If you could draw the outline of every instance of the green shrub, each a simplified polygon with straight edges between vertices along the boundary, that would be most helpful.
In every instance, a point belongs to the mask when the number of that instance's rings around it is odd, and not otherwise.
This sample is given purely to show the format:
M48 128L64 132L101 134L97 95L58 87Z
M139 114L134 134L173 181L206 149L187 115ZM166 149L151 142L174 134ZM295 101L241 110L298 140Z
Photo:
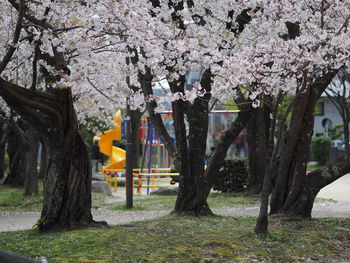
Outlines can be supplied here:
M327 163L331 146L331 139L329 138L324 137L320 136L322 137L314 137L312 138L311 149L312 158L320 164L323 165Z
M220 169L217 180L213 185L213 189L218 191L225 192L243 191L246 187L247 180L248 174L247 164L247 160L239 158L240 159L229 159L225 160L223 165Z

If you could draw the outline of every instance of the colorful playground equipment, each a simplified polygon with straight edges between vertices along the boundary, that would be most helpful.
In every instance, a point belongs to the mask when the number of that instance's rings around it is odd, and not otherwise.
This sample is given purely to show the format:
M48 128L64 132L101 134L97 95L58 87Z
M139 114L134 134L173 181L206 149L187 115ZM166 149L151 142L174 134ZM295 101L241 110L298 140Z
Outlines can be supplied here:
M112 129L105 131L95 136L99 138L98 145L99 143L100 152L106 155L110 158L109 164L103 168L102 172L107 171L110 169L123 169L125 166L126 157L126 153L123 149L113 146L113 140L121 140L122 136L121 133L122 123L121 112L119 111L114 114L113 120L115 124Z
M170 177L179 176L179 173L172 173L170 168L158 168L146 169L142 170L139 168L135 168L133 171L133 183L132 181L133 189L134 193L134 187L137 191L138 195L142 195L142 189L146 188L148 194L152 189L161 187L163 185L159 184L163 181L169 182ZM104 180L108 182L111 189L113 189L116 193L118 190L118 175L125 176L125 169L111 169L103 171L104 175ZM134 180L137 179L137 181Z
M167 152L161 139L154 126L144 117L141 121L139 131L139 137L142 144L142 159L140 165L142 167L133 169L133 179L135 179L133 185L137 190L139 195L142 194L142 189L146 188L147 194L153 189L161 186L163 180L170 183L171 178L180 174L171 172L171 159ZM102 172L104 176L104 180L108 182L111 188L117 191L118 184L118 180L125 176L126 153L123 149L113 146L113 141L123 139L123 124L121 112L119 111L114 114L113 120L115 124L112 129L108 130L96 136L100 139L98 142L101 152L110 158L109 164L102 168ZM233 120L238 112L237 110L217 110L210 113L209 118L209 127L207 147L215 145L221 133ZM172 122L172 112L162 112L162 119L171 137L174 133ZM231 152L227 154L232 156L237 154L237 146L234 141Z
M142 167L133 169L133 190L135 187L140 196L143 188L147 188L147 195L150 190L161 186L158 184L163 180L169 181L169 176L178 176L178 173L170 173L171 169L169 168L158 168L160 163L164 164L164 160L168 161L168 157L163 145L160 141L159 136L157 136L154 127L144 120L141 124L139 133L143 146L143 156ZM115 124L112 129L108 130L96 135L99 139L98 141L100 152L108 156L109 156L109 164L103 167L101 172L104 174L104 181L108 182L111 189L118 190L118 178L125 176L126 153L123 149L113 146L113 141L123 139L123 125L121 112L119 111L114 114L113 120ZM151 167L152 163L157 163L157 167ZM154 160L155 155L158 156L158 160ZM163 157L161 161L159 157ZM138 180L134 182L134 178Z

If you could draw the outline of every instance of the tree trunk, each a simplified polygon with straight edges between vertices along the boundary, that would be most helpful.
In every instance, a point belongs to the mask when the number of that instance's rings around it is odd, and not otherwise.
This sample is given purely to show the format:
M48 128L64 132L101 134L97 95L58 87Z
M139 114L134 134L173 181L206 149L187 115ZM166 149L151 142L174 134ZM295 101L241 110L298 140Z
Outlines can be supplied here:
M267 150L268 135L269 129L270 111L267 105L264 105L263 107L256 109L254 113L251 118L247 128L248 132L249 159L248 163L249 165L249 173L247 189L249 191L256 194L261 192L263 185L264 177L265 173L265 169Z
M21 118L16 121L10 120L9 119L8 124L11 128L15 139L16 151L10 165L12 170L15 171L15 174L21 174L20 180L25 180L23 181L24 191L24 195L38 195L38 184L37 161L37 138L35 129ZM6 183L10 183L10 181L5 180ZM22 169L19 171L16 169ZM13 179L16 177L12 177L12 181ZM12 143L8 145L11 146Z
M24 195L38 195L39 191L38 190L38 174L37 165L38 157L37 159L38 151L38 140L37 136L36 131L31 125L27 125L27 135L28 145L26 153L26 159L25 157L26 163L25 177L24 186Z
M285 150L282 154L281 159L281 163L278 169L278 175L271 199L271 214L282 212L284 206L289 198L289 193L293 192L293 195L297 195L300 190L300 185L303 181L304 176L306 172L306 167L309 148L313 126L313 112L314 106L318 97L311 96L312 91L311 87L307 87L307 90L298 93L295 100L290 129L288 133L287 141L284 145ZM298 155L299 152L302 155Z
M210 94L206 93L202 98L196 98L193 104L180 100L173 102L173 113L177 151L177 157L180 162L180 167L179 190L175 206L173 213L179 214L200 215L207 215L212 213L207 203L206 184L204 169L204 165L207 135L208 129L208 117ZM201 82L202 88L209 92L211 87L211 74L208 69L203 75ZM169 84L172 92L183 92L185 77L181 77L180 82L170 82ZM187 114L188 126L188 143L187 141L185 119L185 113Z
M44 178L44 202L40 220L38 222L38 227L40 231L48 231L64 229L71 229L101 225L92 219L91 210L91 174L87 148L78 132L78 125L77 120L73 106L72 94L70 88L62 89L52 89L48 92L32 91L19 87L0 78L0 94L12 108L31 124L35 126L42 135L44 143L47 147L48 165L47 172Z
M308 187L304 188L307 180L306 172L306 168L313 128L314 120L313 111L317 100L333 78L336 72L333 71L328 73L313 83L309 83L308 79L305 77L303 81L305 86L297 93L293 107L291 122L287 137L285 142L280 144L284 149L278 157L280 163L278 168L276 181L273 189L270 203L271 207L270 214L282 213L292 216L306 216L302 209L295 209L301 206L301 198L308 203L312 201L308 192Z
M204 166L206 143L208 128L208 103L200 100L196 98L191 113L188 118L189 124L188 147L187 146L183 116L179 114L173 114L179 127L175 130L181 130L176 132L178 154L181 161L180 183L179 192L173 213L181 214L204 215L212 214L212 212L207 204L206 185L204 170ZM182 140L178 140L180 131L182 134ZM180 100L178 103L183 104ZM174 107L174 113L176 108Z
M350 135L349 126L349 120L344 118L343 119L344 136L345 152L346 154L350 154L350 150L349 139Z
M350 155L346 155L337 159L333 164L329 164L322 168L314 171L307 175L301 187L299 194L294 201L294 202L289 205L288 210L284 211L289 215L298 216L305 218L311 218L311 214L315 198L320 190L324 187L330 184L344 175L350 172Z
M258 140L256 135L257 127L256 125L257 113L255 109L254 111L247 126L247 132L248 154L248 165L249 171L247 185L247 190L250 191L255 192L255 189L254 189L257 184L257 179L259 176L258 174L259 172L257 168L257 164L255 160L257 159L257 144Z
M279 106L282 101L284 96L281 92L276 99L274 103L273 100L270 101L273 106L271 113L273 118L272 122L269 117L270 116L265 116L270 120L268 122L263 121L261 128L268 130L267 139L268 143L266 148L265 163L266 161L264 179L261 194L261 201L258 219L257 220L255 229L255 233L260 234L266 234L268 229L268 209L269 199L275 167L279 166L278 165L278 160L279 159L275 158L278 149L275 145L275 139L277 119L278 112ZM280 120L280 125L283 126L283 120ZM276 137L281 137L281 133ZM268 125L269 129L266 129Z
M133 111L132 109L131 114L131 133L133 148L132 146L133 151L132 156L133 154L133 167L138 168L136 167L140 167L139 163L140 149L140 145L139 130L142 114L139 110Z
M4 178L5 170L5 154L6 138L6 134L4 121L0 118L0 179L2 179Z
M175 144L172 140L163 122L162 118L160 114L155 112L155 108L158 106L155 100L151 100L146 103L147 110L150 116L151 123L155 127L161 138L167 151L173 159L176 154L176 148ZM152 76L150 68L146 66L145 69L145 74L139 74L139 80L141 84L141 88L146 98L147 97L153 97L152 82L153 76Z
M99 225L92 219L91 210L91 170L87 148L78 132L78 127L74 109L72 104L71 91L67 89L65 90L56 90L56 96L61 103L59 108L62 113L61 117L64 121L64 125L50 131L44 138L48 157L47 162L47 172L44 178L44 201L42 213L38 224L39 230L44 231L62 229L73 229L90 226Z
M41 231L56 229L67 228L71 229L87 226L93 223L92 216L90 211L91 207L91 175L87 149L80 136L77 132L71 132L61 139L59 144L54 140L46 140L48 159L47 173L44 179L44 203L43 208L38 226Z
M24 186L25 174L25 155L26 151L24 145L19 143L18 142L18 138L11 128L10 130L7 137L7 143L8 141L7 150L9 158L9 172L5 179L3 183L4 184L17 187L22 187Z
M38 178L40 179L44 179L45 175L47 171L47 158L46 147L42 139L41 141L41 147L40 162L40 166Z
M5 170L5 142L4 144L0 144L0 179L3 179L4 178Z

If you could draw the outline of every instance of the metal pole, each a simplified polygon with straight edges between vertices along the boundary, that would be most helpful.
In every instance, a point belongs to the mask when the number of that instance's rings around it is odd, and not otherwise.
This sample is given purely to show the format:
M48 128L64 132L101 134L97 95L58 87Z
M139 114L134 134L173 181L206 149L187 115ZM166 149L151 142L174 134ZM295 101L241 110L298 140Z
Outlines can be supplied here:
M133 195L132 191L133 185L132 186L133 173L133 169L132 164L133 166L132 155L132 150L133 144L132 146L131 129L131 114L128 97L127 100L127 107L126 128L126 135L127 139L126 148L126 207L128 208L132 208L133 206Z

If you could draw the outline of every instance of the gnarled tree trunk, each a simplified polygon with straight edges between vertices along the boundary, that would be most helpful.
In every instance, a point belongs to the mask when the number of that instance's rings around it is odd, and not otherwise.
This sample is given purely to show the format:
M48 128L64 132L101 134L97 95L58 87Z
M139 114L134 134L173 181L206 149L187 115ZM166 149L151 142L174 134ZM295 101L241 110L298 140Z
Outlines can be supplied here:
M173 115L176 139L177 157L180 162L180 167L179 190L175 206L173 213L181 214L202 215L213 214L207 203L206 187L204 163L205 157L206 143L208 127L208 117L209 109L208 107L210 96L208 92L204 97L195 99L193 104L180 100L173 102ZM183 75L178 82L174 81L169 83L172 93L184 92L184 86L185 78ZM203 89L209 92L211 83L211 75L208 69L203 75L201 82ZM185 114L187 115L188 127L188 142L185 120Z
M179 191L173 213L183 214L204 215L213 214L207 203L205 172L204 165L208 124L208 103L203 100L196 99L191 109L191 113L188 117L189 127L188 144L186 140L186 128L185 126L183 108L185 103L181 101L175 102L173 106L174 115L175 130L177 141L178 157L181 163Z
M12 108L18 112L23 118L36 127L41 134L47 148L48 163L47 172L44 179L44 202L40 220L38 222L39 231L44 231L64 229L71 229L99 225L97 222L93 221L91 213L91 174L87 149L81 137L78 132L78 125L72 101L71 89L53 89L48 92L31 91L12 84L0 78L0 94Z
M307 175L300 188L299 195L295 199L288 207L287 213L292 215L296 215L300 216L304 218L311 218L311 214L315 198L320 190L324 187L330 184L341 177L350 172L350 154L339 158L333 163L329 164L322 168L314 171Z
M69 88L64 90L55 90L55 98L60 104L56 105L55 114L60 118L61 123L50 123L54 128L43 136L45 142L47 154L47 172L44 178L44 202L40 220L37 227L42 231L65 228L72 229L77 228L98 225L92 218L91 211L91 171L87 148L78 132L78 127L75 112L72 103L71 92Z
M336 74L336 71L331 71L313 83L309 83L305 77L304 82L304 86L303 90L297 93L293 107L291 123L285 142L280 145L284 149L279 157L280 163L278 169L276 181L273 188L271 199L271 207L270 214L282 213L292 216L298 216L307 217L311 215L311 212L305 212L307 207L312 206L313 200L307 192L313 187L310 183L306 174L306 168L308 157L310 144L313 131L314 118L313 114L315 105L317 100Z

